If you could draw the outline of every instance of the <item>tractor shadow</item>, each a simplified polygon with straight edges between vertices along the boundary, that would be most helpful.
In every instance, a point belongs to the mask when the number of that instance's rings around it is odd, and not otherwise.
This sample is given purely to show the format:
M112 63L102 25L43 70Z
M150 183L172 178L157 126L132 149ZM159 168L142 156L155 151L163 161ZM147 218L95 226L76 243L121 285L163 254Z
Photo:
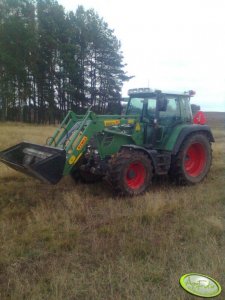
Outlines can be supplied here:
M181 189L181 185L176 184L176 182L169 177L170 176L164 175L162 176L154 176L152 180L152 183L149 189L148 188L149 193L151 190L155 192L162 190L162 189L166 191L170 191L171 189L179 191Z
M8 205L10 203L22 202L29 206L36 206L41 201L53 202L62 201L65 195L71 194L75 199L78 195L85 199L92 199L96 201L107 201L107 199L121 200L122 199L126 201L132 199L137 198L135 197L119 196L114 192L112 187L105 181L103 180L93 183L83 183L80 181L74 181L74 179L69 176L63 179L56 185L51 185L43 183L31 177L28 177L24 175L10 174L0 178L0 184L2 188L0 188L1 195L0 196L2 206ZM156 193L163 190L169 192L172 188L178 192L182 188L177 185L167 176L153 177L152 183L146 192L152 192Z
M78 192L81 190L85 191L85 193L88 198L88 195L93 198L99 198L119 200L120 199L128 200L133 199L137 197L140 197L142 195L137 196L133 196L133 197L121 195L116 194L113 188L109 183L104 180L100 180L100 181L93 183L85 183L81 181L76 182L76 184L78 188ZM171 179L169 176L163 175L165 176L157 176L153 177L152 182L148 189L145 191L151 193L151 191L156 193L162 191L162 190L167 191L171 191L171 189L179 191L182 187L178 185L173 181ZM75 189L75 186L71 187L69 183L70 189L70 190ZM141 194L144 195L145 193ZM67 179L70 180L72 179Z

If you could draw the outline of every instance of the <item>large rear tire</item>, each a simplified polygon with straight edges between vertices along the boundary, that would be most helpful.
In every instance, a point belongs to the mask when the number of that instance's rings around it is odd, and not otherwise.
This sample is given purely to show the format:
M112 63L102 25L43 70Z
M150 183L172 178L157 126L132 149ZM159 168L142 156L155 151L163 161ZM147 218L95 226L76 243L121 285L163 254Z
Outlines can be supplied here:
M209 171L211 165L212 159L212 154L211 145L206 135L200 133L192 135L185 140L181 146L179 151L177 155L172 158L172 162L171 166L170 175L178 184L195 184L201 182L205 178Z
M115 192L120 195L125 195L130 196L139 195L145 192L151 182L152 176L152 165L150 159L144 153L140 151L136 151L128 149L125 149L115 155L109 162L110 166L110 170L107 178Z

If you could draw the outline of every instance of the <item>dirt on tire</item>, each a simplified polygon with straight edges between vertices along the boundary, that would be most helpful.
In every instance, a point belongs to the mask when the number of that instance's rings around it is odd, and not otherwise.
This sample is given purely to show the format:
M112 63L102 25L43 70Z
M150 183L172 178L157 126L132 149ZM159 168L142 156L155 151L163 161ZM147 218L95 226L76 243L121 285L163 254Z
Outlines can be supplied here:
M169 174L172 179L176 181L176 183L183 185L191 184L195 184L201 182L207 175L209 171L212 161L212 153L211 144L208 138L205 134L197 133L199 134L194 134L190 136L184 141L179 150L176 156L172 158L171 168Z
M133 196L143 194L149 186L152 179L153 169L151 161L146 154L141 151L138 151L130 149L124 149L119 152L110 160L109 165L110 165L109 172L107 176L107 180L110 184L117 195Z

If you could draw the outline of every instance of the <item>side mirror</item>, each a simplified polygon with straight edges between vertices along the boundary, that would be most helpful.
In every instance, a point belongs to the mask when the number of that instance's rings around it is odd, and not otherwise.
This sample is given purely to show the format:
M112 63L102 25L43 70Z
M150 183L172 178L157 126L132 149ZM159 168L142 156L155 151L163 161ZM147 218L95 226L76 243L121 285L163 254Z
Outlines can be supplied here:
M168 99L167 101L166 97L162 96L158 98L157 101L157 107L158 111L166 111L167 109Z

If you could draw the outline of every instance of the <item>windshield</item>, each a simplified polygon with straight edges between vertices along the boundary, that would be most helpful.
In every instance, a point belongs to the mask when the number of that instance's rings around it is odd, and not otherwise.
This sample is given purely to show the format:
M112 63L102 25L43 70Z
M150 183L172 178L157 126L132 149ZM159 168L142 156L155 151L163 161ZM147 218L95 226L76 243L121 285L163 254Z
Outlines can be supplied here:
M127 115L141 115L143 108L143 104L146 103L147 114L151 115L155 113L156 105L156 97L147 97L143 98L137 97L133 97L135 98L131 98L127 108Z

